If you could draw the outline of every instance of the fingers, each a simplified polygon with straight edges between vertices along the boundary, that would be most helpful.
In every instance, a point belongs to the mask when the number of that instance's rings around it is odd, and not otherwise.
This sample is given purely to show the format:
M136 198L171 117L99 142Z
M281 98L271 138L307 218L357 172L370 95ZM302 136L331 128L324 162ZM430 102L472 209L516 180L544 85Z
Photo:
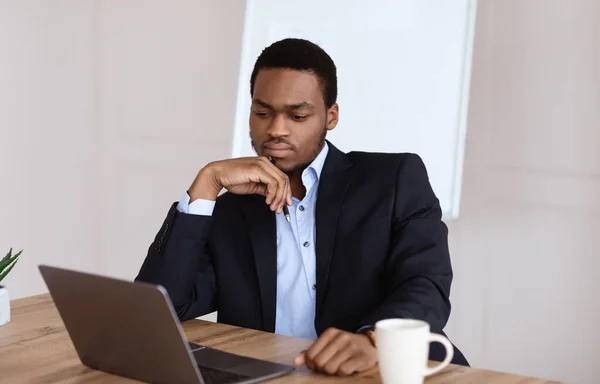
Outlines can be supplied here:
M287 202L291 206L291 188L288 176L282 172L265 157L252 157L248 158L231 159L221 162L213 163L210 174L216 174L216 178L221 188L225 188L230 192L237 194L261 194L265 197L266 204L269 205L271 210L280 213Z
M365 359L360 356L357 356L345 361L340 367L336 373L340 376L348 376L358 372L360 372L368 367L366 363Z
M284 205L292 206L292 199L291 186L290 181L288 176L280 170L274 165L270 164L273 170L277 173L279 177L281 190L280 189L281 196L280 194L281 199L279 203L278 209L275 211L280 214L283 209Z
M277 196L278 186L279 181L276 177L271 174L271 172L266 171L264 165L259 162L253 165L249 170L249 175L248 176L251 182L255 183L255 193L262 193L266 198L266 202L269 206L274 202Z
M330 342L336 338L336 337L341 331L335 328L329 328L319 337L317 341L313 343L305 353L306 360L313 360Z
M336 338L331 348L328 348L320 353L316 359L316 365L322 371L331 375L333 375L339 372L341 366L353 357L358 351L356 345L348 338L343 337L347 333L344 333Z
M316 342L312 344L310 348L306 351L304 355L305 359L305 363L309 369L314 370L322 371L322 367L324 366L324 363L317 366L316 360L317 356L327 348L332 341L334 341L341 332L340 330L333 328L328 328L319 338ZM325 351L328 357L332 352ZM321 359L320 363L324 362Z
M269 195L268 194L268 190L267 185L260 183L255 184L253 191L252 192L252 193L259 194L265 196Z
M298 367L304 365L306 362L305 355L305 351L303 351L295 358L293 363L294 367Z
M371 344L369 340L365 339L363 335L357 335L332 328L326 331L306 352L300 354L294 361L294 366L299 366L305 364L309 369L333 375L345 376L362 371L373 366L376 362L376 350Z
M291 205L291 188L288 176L282 172L265 157L259 157L259 163L261 167L270 177L270 183L266 183L268 188L268 193L266 201L272 211L279 213L283 210L283 205Z
M325 365L329 363L332 358L337 355L341 352L345 350L345 347L349 344L351 340L349 334L340 332L335 337L332 341L316 355L313 359L316 367L321 370L324 370Z

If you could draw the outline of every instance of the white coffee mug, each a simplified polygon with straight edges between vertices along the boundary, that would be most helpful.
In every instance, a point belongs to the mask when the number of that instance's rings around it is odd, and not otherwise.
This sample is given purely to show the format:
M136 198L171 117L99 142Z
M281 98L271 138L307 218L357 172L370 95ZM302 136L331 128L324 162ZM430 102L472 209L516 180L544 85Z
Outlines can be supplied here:
M431 333L429 324L425 321L406 319L388 319L376 323L375 330L380 373L384 384L423 384L424 377L438 372L447 366L452 360L454 351L453 347L448 339L440 335ZM438 342L444 345L446 352L446 356L443 362L432 368L428 367L429 346L430 342Z

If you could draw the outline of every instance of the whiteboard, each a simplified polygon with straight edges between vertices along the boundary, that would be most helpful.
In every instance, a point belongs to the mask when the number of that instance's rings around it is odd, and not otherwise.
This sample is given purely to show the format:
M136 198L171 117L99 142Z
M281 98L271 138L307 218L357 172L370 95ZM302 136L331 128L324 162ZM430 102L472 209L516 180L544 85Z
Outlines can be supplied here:
M232 153L233 157L256 155L250 145L248 121L251 99L249 92L249 81L255 60L265 47L278 40L288 37L306 38L321 46L334 60L338 73L338 102L340 109L339 125L326 136L341 151L410 152L420 155L427 167L431 184L440 201L444 219L458 219L461 188L475 14L475 0L305 0L301 2L286 0L247 0Z

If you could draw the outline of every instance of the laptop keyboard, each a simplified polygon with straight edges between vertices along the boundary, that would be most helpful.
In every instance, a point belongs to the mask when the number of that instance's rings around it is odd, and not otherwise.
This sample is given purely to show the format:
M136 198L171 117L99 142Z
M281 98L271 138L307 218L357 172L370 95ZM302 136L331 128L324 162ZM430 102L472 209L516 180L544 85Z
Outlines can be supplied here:
M221 370L198 365L203 379L206 384L224 384L237 383L249 379L249 376L240 375L233 373Z

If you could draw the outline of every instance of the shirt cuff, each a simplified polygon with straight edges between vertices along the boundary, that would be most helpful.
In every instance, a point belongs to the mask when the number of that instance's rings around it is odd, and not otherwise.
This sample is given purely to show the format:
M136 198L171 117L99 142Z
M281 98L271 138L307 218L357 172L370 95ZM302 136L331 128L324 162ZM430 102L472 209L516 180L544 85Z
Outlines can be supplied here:
M186 192L182 197L179 202L177 206L178 211L185 214L198 215L211 216L213 212L215 205L216 201L201 199L197 199L190 204L189 202L190 198L189 194Z

